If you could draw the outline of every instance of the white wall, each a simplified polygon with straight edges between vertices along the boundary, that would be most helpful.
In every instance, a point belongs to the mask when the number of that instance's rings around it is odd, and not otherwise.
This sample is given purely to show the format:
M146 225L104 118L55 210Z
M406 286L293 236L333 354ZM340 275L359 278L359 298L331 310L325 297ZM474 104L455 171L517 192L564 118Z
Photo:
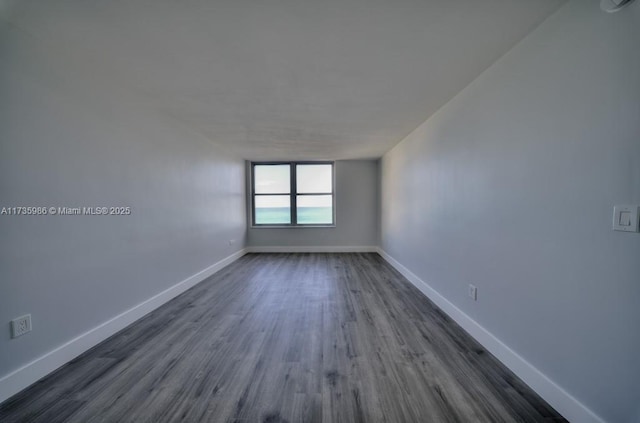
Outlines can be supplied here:
M378 186L377 182L378 168L378 160L344 160L335 162L336 216L336 226L320 228L288 228L280 229L258 228L250 228L248 232L248 245L252 247L292 247L296 246L315 247L369 247L378 245Z
M640 422L640 329L640 235L611 231L613 204L640 204L640 1L613 16L600 11L598 1L575 0L567 4L386 155L382 162L382 249L607 422ZM478 286L478 302L467 299L467 284Z
M127 91L96 75L90 64L70 52L50 49L45 40L37 40L11 26L2 24L0 30L0 206L131 206L131 216L0 216L0 385L7 382L8 374L78 336L243 248L246 234L245 217L244 162L227 154L208 140L189 132L166 116L148 110L143 103L133 101ZM34 331L16 339L10 339L9 320L31 312ZM10 393L11 387L0 386L1 394Z

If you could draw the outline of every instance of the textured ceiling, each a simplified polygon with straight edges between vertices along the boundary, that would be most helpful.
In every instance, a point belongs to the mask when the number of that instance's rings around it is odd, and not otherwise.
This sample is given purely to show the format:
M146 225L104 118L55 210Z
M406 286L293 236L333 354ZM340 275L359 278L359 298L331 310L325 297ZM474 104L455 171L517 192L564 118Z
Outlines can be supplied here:
M560 6L564 0L181 0L120 0L98 1L76 0L38 1L22 0L14 3L7 18L12 24L47 42L64 46L68 53L105 68L115 81L122 81L151 107L205 135L214 142L225 145L247 159L338 159L379 157L418 126Z

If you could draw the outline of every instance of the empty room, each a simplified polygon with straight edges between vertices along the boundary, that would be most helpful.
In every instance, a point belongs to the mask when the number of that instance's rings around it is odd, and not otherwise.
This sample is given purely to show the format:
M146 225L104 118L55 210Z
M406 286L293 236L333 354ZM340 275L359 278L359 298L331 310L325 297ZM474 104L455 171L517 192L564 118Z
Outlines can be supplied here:
M640 423L640 0L115 0L0 0L0 423L167 422L388 422L450 423L511 422Z

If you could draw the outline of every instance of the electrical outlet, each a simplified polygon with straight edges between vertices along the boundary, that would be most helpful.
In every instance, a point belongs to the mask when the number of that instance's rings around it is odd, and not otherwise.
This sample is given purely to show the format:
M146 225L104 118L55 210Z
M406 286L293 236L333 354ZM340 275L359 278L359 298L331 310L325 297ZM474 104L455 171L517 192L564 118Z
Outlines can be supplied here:
M475 301L477 301L477 287L471 284L469 284L468 291L468 296Z
M11 334L12 338L16 338L25 334L32 330L31 316L32 315L28 314L17 318L11 321Z

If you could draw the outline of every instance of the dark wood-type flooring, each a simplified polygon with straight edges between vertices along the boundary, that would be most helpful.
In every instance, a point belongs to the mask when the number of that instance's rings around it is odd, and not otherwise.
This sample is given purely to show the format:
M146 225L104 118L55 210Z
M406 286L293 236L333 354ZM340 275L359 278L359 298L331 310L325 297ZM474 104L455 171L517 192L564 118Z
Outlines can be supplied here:
M556 422L565 420L376 254L249 254L0 405L0 422L293 422Z

